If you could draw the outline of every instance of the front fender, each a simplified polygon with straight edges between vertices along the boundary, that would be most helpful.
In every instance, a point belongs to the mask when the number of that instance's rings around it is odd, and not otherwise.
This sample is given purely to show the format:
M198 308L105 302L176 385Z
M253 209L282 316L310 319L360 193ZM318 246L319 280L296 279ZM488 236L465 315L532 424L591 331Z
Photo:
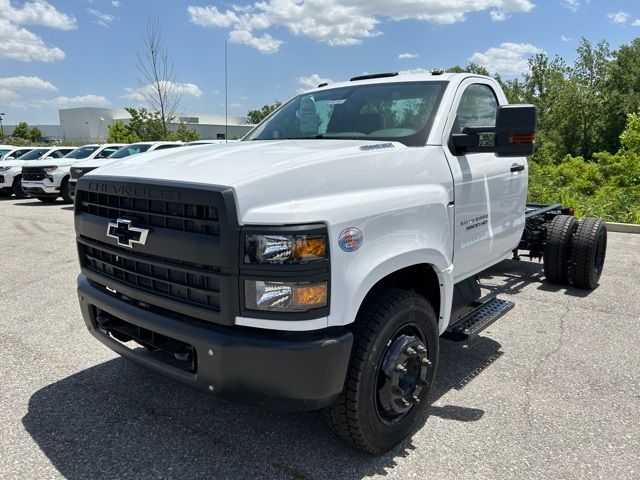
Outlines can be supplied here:
M450 209L446 203L427 203L363 219L359 222L332 226L330 232L332 252L332 278L331 311L328 321L328 326L349 324L353 322L364 299L373 286L388 275L404 268L419 264L428 264L432 266L440 281L441 308L439 314L440 331L445 329L449 320L451 299L453 289L452 246L450 223ZM363 232L363 245L354 252L344 252L338 245L338 239L343 229L349 227L355 227Z

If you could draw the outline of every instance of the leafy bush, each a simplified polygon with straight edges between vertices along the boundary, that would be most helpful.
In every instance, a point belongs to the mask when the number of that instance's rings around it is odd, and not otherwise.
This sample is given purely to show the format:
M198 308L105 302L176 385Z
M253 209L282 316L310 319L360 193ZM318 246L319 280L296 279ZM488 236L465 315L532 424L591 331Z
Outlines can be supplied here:
M629 115L626 129L620 136L621 149L614 154L606 152L596 153L590 162L581 157L566 156L558 164L539 151L530 161L529 201L533 203L561 203L575 208L577 216L592 216L601 217L607 220L628 223L640 223L640 115Z

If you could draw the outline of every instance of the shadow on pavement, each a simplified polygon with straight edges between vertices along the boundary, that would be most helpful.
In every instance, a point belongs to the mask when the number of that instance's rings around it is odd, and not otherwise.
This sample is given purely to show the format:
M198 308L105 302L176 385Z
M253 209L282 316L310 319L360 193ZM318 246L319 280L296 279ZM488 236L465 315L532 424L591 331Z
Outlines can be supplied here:
M135 477L140 478L178 477L185 478L279 478L310 479L316 478L359 479L377 474L385 474L395 466L397 458L408 456L415 447L410 438L388 454L377 457L350 449L330 433L320 413L284 413L233 404L206 395L153 374L120 357L80 372L37 391L30 399L28 412L23 419L24 427L62 475L70 479ZM501 356L499 343L487 338L478 338L468 346L443 341L438 374L431 398L436 401L452 389L461 389ZM485 411L462 406L432 406L430 413L444 419L467 422L479 420Z
M561 285L557 285L546 282L544 275L544 268L542 262L532 261L523 261L505 260L480 274L480 282L483 289L487 289L494 295L498 295L502 293L512 295L520 293L526 285L537 284L537 289L542 291L555 292L564 291L565 295L583 298L589 296L593 290L585 290ZM497 280L499 284L487 284L482 280Z

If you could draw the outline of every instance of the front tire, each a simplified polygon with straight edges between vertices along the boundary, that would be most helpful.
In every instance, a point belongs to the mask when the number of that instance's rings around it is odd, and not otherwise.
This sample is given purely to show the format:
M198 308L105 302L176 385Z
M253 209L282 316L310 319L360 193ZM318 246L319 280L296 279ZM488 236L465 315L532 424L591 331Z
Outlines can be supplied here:
M30 196L23 190L22 185L22 181L21 177L16 177L13 183L12 190L13 195L17 198L20 199L28 198Z
M361 309L354 325L354 343L344 388L337 400L327 410L327 417L332 428L339 436L353 447L375 454L387 452L411 434L419 425L427 410L429 393L434 379L439 351L439 340L436 314L432 306L424 297L412 292L393 289L385 289L367 300Z
M74 199L70 192L69 184L68 179L64 179L62 182L60 192L64 203L73 203Z

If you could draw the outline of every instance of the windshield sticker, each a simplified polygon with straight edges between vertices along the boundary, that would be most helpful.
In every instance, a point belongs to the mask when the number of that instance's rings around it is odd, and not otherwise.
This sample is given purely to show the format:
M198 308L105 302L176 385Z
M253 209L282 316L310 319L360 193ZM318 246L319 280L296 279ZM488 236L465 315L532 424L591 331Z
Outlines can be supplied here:
M342 104L346 102L346 99L338 99L336 100L331 100L327 102L329 106L330 105L338 105Z

